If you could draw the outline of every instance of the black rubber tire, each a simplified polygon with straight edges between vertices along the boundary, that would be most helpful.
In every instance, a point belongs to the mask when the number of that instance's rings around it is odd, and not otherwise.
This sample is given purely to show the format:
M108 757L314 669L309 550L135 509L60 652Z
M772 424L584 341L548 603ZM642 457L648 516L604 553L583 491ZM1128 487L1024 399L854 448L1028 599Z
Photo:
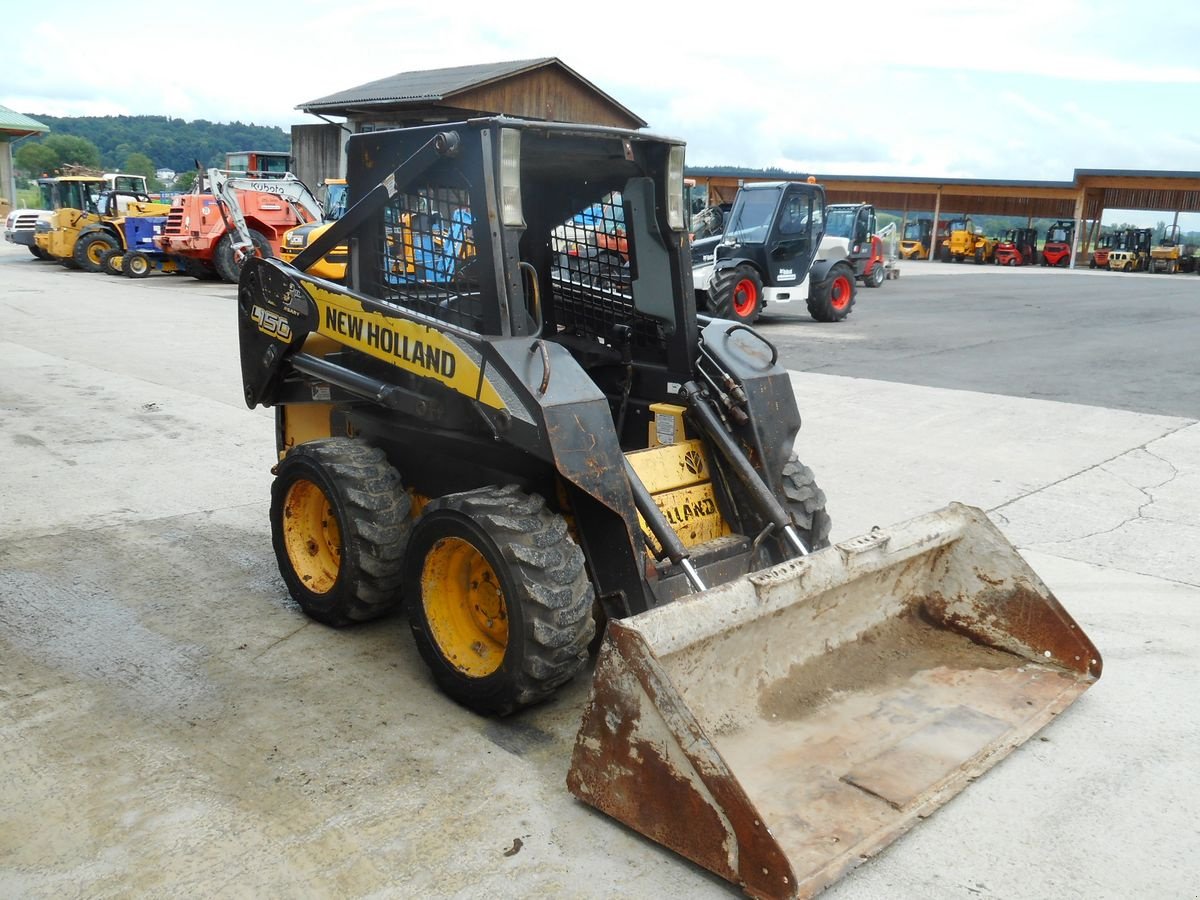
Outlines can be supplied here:
M124 251L119 249L111 249L102 253L101 260L101 269L105 275L118 276L124 274L123 267L123 262L125 255Z
M984 249L980 248L975 250L974 258L975 264L980 265L985 262L985 254Z
M233 246L234 238L233 232L227 232L218 242L214 252L213 261L217 272L223 281L230 283L237 283L240 277L241 265L235 258ZM269 240L258 231L250 229L250 235L256 255L269 259L273 254Z
M543 498L509 485L444 496L429 502L415 525L406 556L403 593L414 640L441 690L461 705L482 714L505 715L547 699L587 664L589 644L596 630L593 615L594 592L585 570L583 553L569 534L565 518L547 508ZM465 542L488 563L496 576L506 612L507 636L498 665L486 674L472 675L446 657L431 628L422 578L432 551L443 550L446 538Z
M828 547L831 524L831 520L826 508L826 496L816 483L812 470L800 462L796 454L792 453L782 469L782 493L781 500L801 538L810 552ZM795 555L790 545L782 539L766 542L765 546L770 547L771 562L781 562Z
M123 267L125 273L128 277L138 279L147 277L154 270L154 265L149 256L141 251L135 251L125 256Z
M747 324L753 323L761 314L763 307L763 283L758 271L748 264L722 270L713 274L709 291L710 302L715 316Z
M89 272L97 273L102 271L102 258L104 253L112 249L120 249L115 239L109 234L102 232L93 232L77 238L73 250L72 257L77 267Z
M29 245L28 248L31 254L38 260L43 261L50 259L50 257L48 253L36 245Z
M866 287L875 288L882 286L887 276L886 269L883 263L876 263L869 274L864 277L863 282Z
M369 620L389 613L398 606L403 557L411 530L411 501L395 469L388 462L383 451L357 439L340 437L315 440L295 446L278 465L271 491L271 522L273 545L281 575L292 597L311 619L336 627ZM303 529L287 530L292 488L298 484L301 496L315 487L324 498L338 530L340 545L335 577L327 589L317 591L310 588L311 579L297 571L288 550L289 541L304 540ZM310 556L317 556L315 541L310 540Z
M181 257L182 262L181 265L186 274L198 280L213 280L219 277L213 264L202 261L198 259L187 257Z
M807 303L808 309L813 319L820 322L835 322L844 319L852 310L856 296L854 272L845 262L838 262L831 267L826 278L819 283L810 283L810 291Z

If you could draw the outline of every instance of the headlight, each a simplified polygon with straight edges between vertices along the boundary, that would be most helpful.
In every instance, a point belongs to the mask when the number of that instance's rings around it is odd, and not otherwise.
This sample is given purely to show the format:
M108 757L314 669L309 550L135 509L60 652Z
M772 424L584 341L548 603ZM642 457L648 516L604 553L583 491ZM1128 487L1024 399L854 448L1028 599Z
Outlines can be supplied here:
M6 217L5 224L5 228L12 231L15 221L16 217L16 213L11 213Z
M526 224L523 216L522 199L520 186L521 134L519 130L504 127L500 131L500 195L501 201L500 218L504 226L524 228Z
M674 146L669 150L667 181L667 213L668 223L671 228L678 230L682 230L684 226L683 207L683 195L684 181L683 176L685 148L681 146Z

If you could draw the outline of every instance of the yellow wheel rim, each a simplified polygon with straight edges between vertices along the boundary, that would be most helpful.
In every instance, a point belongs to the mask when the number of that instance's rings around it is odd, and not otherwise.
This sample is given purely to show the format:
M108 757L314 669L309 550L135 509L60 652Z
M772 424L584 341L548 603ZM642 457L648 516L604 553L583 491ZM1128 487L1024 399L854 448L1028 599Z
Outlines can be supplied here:
M283 538L289 560L294 571L308 590L316 594L323 594L329 591L336 582L340 569L342 549L340 531L335 513L324 492L315 484L306 480L298 480L289 487L283 506Z
M432 636L445 660L468 677L485 677L495 672L503 662L508 636L507 611L502 588L494 570L483 555L470 543L461 538L440 538L426 555L421 578L422 601Z
M95 265L99 265L101 261L101 257L106 250L110 248L104 243L100 241L94 241L86 248L86 255L90 262Z

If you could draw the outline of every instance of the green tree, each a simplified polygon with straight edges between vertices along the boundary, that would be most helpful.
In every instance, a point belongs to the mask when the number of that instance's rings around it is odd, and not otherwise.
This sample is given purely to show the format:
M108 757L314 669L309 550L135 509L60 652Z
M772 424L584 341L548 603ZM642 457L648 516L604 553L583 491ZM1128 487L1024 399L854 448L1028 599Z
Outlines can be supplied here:
M184 192L189 192L194 185L197 175L196 169L189 169L178 174L174 184L174 189Z
M72 135L60 134L51 134L41 142L43 146L51 149L57 154L59 165L73 164L98 169L101 163L100 151L95 144L84 138Z
M24 143L18 150L14 158L17 167L32 177L37 177L51 172L59 166L60 162L57 152L43 143Z
M143 153L135 152L126 155L120 171L130 174L146 176L150 190L157 191L162 189L162 185L155 176L155 166L151 159Z

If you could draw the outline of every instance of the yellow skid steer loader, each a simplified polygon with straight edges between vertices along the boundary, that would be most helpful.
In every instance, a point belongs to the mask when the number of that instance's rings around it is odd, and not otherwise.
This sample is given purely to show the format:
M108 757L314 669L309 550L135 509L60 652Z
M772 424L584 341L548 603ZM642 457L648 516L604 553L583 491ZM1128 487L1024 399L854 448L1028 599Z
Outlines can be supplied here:
M381 616L404 604L418 649L443 692L479 713L506 715L548 698L587 665L589 644L605 633L567 784L579 798L761 897L808 896L892 841L1037 730L1100 676L1100 654L1017 553L980 511L959 505L831 547L824 494L793 450L801 422L791 384L773 345L746 324L697 316L683 216L683 143L624 130L495 118L356 135L348 141L348 210L292 261L250 258L239 283L238 315L245 400L276 408L277 459L270 511L274 548L285 585L307 615L336 627ZM772 252L773 264L802 268L823 235L825 197L820 185L803 185L792 204L808 211ZM350 248L345 283L324 281L307 270L339 244Z

